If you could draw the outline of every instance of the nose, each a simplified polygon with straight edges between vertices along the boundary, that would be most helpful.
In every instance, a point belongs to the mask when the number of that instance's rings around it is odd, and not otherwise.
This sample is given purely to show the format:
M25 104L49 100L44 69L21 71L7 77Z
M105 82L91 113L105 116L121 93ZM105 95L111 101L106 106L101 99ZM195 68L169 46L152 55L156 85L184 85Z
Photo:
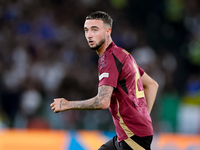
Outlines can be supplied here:
M92 37L92 33L89 29L85 34L86 38L91 39Z

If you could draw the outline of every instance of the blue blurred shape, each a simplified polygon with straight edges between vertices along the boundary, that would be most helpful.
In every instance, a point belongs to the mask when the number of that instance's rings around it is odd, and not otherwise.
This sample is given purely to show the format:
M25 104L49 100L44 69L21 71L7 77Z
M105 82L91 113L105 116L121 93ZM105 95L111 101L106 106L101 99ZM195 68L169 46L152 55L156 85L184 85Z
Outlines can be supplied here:
M19 24L17 28L17 32L20 34L28 34L31 30L30 24L25 22L23 22Z
M116 132L114 131L105 131L101 133L109 139L112 139L116 134Z
M71 138L71 142L69 142L70 144L69 145L69 149L65 149L68 150L84 150L84 148L80 145L76 139L77 139L76 136L76 132L72 131L70 133Z

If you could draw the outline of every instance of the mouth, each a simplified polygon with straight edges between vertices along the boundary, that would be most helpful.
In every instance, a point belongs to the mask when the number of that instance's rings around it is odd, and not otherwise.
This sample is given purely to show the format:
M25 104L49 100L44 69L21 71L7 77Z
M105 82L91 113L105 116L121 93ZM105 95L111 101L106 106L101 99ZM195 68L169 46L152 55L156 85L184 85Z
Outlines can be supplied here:
M88 43L91 45L94 45L94 41L91 40L90 39Z

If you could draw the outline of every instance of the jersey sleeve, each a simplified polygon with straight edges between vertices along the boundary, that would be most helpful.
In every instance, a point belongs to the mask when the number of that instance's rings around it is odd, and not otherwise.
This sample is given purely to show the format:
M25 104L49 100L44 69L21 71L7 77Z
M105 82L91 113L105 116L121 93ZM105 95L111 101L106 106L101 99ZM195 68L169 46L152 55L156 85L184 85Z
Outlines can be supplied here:
M138 69L141 77L144 73L144 70L140 67L138 65Z
M119 74L116 64L112 55L108 55L104 61L104 65L100 64L99 65L99 66L103 66L104 67L99 67L99 86L103 85L107 85L111 86L115 88L117 87L117 85Z

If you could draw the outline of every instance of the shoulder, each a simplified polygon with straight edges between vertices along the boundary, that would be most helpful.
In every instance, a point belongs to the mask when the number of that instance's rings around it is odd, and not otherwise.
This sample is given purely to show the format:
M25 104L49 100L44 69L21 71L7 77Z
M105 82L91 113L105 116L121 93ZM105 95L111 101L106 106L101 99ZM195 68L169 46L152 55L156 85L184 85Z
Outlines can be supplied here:
M130 53L123 48L117 46L112 49L112 54L114 58L114 59L118 59L118 61L119 61L123 64L126 58L129 57Z
M113 45L109 46L109 47L99 58L99 69L101 69L108 66L110 64L116 63L116 61L121 63L122 64L123 64L125 59L129 54L130 56L129 52L128 52L124 49L120 47L119 47L113 43L111 44Z

